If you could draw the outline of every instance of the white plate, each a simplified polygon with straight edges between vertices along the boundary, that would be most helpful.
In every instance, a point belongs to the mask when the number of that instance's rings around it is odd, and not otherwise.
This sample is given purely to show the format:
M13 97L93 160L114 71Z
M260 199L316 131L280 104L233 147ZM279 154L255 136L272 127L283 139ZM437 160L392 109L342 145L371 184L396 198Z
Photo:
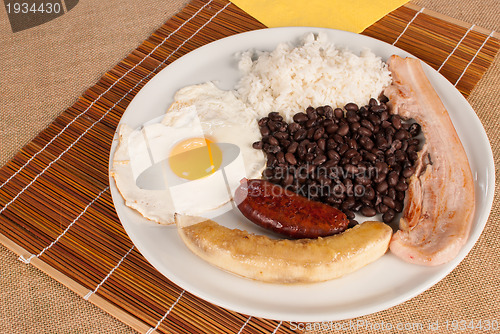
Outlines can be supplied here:
M485 226L493 202L494 167L491 149L485 132L475 113L463 96L439 73L425 64L424 70L447 108L464 146L471 165L475 184L477 208L469 240L455 259L448 263L437 267L425 267L406 263L389 253L377 261L348 276L322 283L303 285L283 285L263 283L238 277L210 265L189 251L179 238L175 228L145 224L146 220L135 211L125 206L112 177L110 181L112 196L120 220L135 245L150 263L160 272L176 284L197 296L220 306L249 315L279 320L303 322L341 320L369 314L392 307L421 293L442 279L460 263L472 248ZM412 56L404 51L388 44L362 35L340 31L318 28L291 27L253 31L226 38L204 46L184 56L164 69L145 85L129 105L120 122L136 127L149 120L161 116L172 102L174 92L185 86L215 80L221 89L231 89L240 77L235 53L251 49L272 51L278 43L289 41L297 42L305 33L322 31L338 46L344 46L358 53L364 48L369 48L385 60L391 55ZM228 226L235 226L237 212L220 216L219 222ZM111 151L112 158L117 143L115 135ZM256 232L249 223L245 228Z

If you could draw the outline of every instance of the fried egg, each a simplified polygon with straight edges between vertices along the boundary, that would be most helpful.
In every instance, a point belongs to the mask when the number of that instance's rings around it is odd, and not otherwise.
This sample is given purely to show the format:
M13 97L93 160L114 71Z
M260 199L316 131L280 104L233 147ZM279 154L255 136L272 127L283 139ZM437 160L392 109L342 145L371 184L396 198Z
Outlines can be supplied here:
M111 173L126 205L136 210L148 219L163 224L174 224L174 214L195 215L211 218L223 206L227 207L237 186L242 178L260 178L266 162L263 152L252 148L252 143L261 139L257 119L257 114L237 98L232 91L222 91L210 82L186 87L175 93L174 101L160 122L145 125L137 130L123 123L119 130L119 142L114 155ZM148 174L149 186L144 188L138 180L143 175L155 170L154 178Z

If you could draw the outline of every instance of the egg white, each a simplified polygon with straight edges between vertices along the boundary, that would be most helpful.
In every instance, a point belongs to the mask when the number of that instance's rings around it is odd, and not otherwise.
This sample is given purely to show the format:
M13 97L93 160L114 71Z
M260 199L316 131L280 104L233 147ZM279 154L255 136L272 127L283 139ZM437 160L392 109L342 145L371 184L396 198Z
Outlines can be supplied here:
M263 152L252 148L252 143L261 139L257 121L257 114L237 98L232 91L222 91L210 82L203 84L185 87L175 94L174 101L160 123L146 125L141 129L134 130L125 124L121 126L119 133L119 144L115 153L111 173L124 200L126 205L140 212L144 217L162 224L174 224L174 214L199 215L211 218L210 214L231 201L233 192L242 177L259 178L267 162ZM199 138L206 136L216 143L226 143L236 145L239 149L239 156L232 161L224 161L224 150L223 154L223 168L204 178L189 181L180 179L169 171L163 181L166 186L164 190L154 190L142 189L136 185L137 177L151 165L165 160L176 143L189 138Z

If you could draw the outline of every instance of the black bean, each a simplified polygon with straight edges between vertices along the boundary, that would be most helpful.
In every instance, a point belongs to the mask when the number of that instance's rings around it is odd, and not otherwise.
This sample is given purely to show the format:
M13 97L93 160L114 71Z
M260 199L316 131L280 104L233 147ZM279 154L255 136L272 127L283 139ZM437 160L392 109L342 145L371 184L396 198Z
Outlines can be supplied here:
M290 125L289 123L288 129L287 127L289 133L292 134L296 132L297 130L301 128L301 126L297 123L291 123Z
M388 156L387 156L385 160L387 164L391 165L391 166L395 164L396 163L396 159L394 155L392 154Z
M326 150L331 150L335 149L338 145L336 141L333 139L331 138L326 141Z
M368 118L373 125L379 125L381 124L381 120L379 116L376 114L370 114L368 117Z
M386 205L382 203L380 203L377 207L377 211L382 214L388 211L389 209L390 208Z
M397 150L394 155L395 155L396 160L397 162L401 162L405 161L407 157L405 152L401 150Z
M269 117L264 117L260 119L259 118L258 123L259 127L261 127L267 125L268 120L269 122Z
M302 123L307 121L308 119L307 115L304 113L301 112L296 114L293 117L294 122L298 123Z
M323 164L327 159L325 155L318 155L312 162L313 164L318 165Z
M359 170L358 167L351 164L346 164L344 167L345 171L350 174L354 174L358 173Z
M263 126L261 127L260 128L260 132L262 136L268 136L271 132L268 126Z
M377 106L378 106L379 103L378 102L375 98L370 98L369 103L368 103L370 107Z
M294 141L293 140L287 148L287 152L289 153L293 153L291 154L295 153L299 144L298 142Z
M340 119L344 118L344 112L343 110L339 108L335 108L334 110L334 114L335 118Z
M343 166L350 163L350 159L344 157L339 161L339 165Z
M274 166L277 162L277 160L274 154L266 152L266 158L268 167L269 166Z
M399 129L395 134L395 139L401 140L405 140L410 138L411 136L409 132L407 130L403 129Z
M374 127L373 123L366 119L364 119L360 121L361 126L363 126L363 127L368 129L373 132L374 128Z
M349 103L345 105L344 108L347 111L358 111L359 109L358 105L357 105L354 103Z
M276 131L281 128L282 124L281 122L277 121L269 120L267 124L267 125L272 132Z
M306 174L310 175L313 174L314 170L315 170L316 166L312 164L308 164L305 166L305 170Z
M374 154L370 152L366 151L365 152L363 155L364 159L367 161L371 162L375 162L375 161L377 158L378 157Z
M405 192L403 191L397 191L396 196L396 200L398 201L402 201L400 202L404 201L405 197Z
M418 147L415 145L411 145L410 147L409 145L406 151L408 153L416 152L418 151Z
M413 136L417 136L421 131L421 126L417 123L412 123L409 128L408 130L412 137Z
M382 218L383 222L387 223L391 223L394 219L395 218L395 214L394 210L389 209L383 214Z
M323 137L324 132L325 134L325 129L322 127L320 127L314 132L313 139L317 141L318 140Z
M285 157L284 155L286 161L291 165L296 165L297 163L297 161L295 157L295 155L289 152L285 154Z
M325 151L326 147L326 140L324 138L320 138L317 142L318 148L323 152Z
M381 122L381 126L384 130L385 129L389 127L392 127L392 123L386 120L385 120Z
M279 164L285 164L285 154L281 151L276 153L276 157L278 161Z
M331 125L335 124L335 121L331 119L323 119L322 124L322 126L326 127L325 128Z
M381 181L383 182L378 183L376 189L378 193L383 193L387 191L388 187L388 183L385 181Z
M381 121L383 122L388 120L389 118L389 113L385 110L381 112L380 117Z
M389 144L386 138L382 137L378 137L377 140L377 148L384 150L388 148L389 146Z
M418 153L416 152L412 152L408 154L408 158L412 161L416 161L418 158Z
M353 219L349 219L349 222L347 228L351 228L359 224L357 220Z
M342 143L337 146L337 151L340 155L344 155L344 154L349 148L347 144L343 143Z
M352 149L347 150L344 155L344 156L348 158L351 158L359 153L358 152L356 149L350 148Z
M287 174L283 182L284 185L287 186L292 185L294 180L294 178L292 174Z
M392 122L393 127L397 130L401 129L402 125L401 118L399 115L393 115L391 120Z
M263 171L263 177L266 179L271 179L269 178L273 177L274 173L273 169L267 168Z
M362 156L360 154L356 154L358 155L353 156L350 161L351 164L358 165L362 160Z
M273 120L274 121L282 121L283 119L283 117L277 112L270 112L268 115L269 119Z
M333 150L329 150L328 149L327 154L328 159L333 160L338 162L341 158L339 153L337 151Z
M303 129L300 129L296 131L294 135L294 140L299 141L301 141L306 138L307 134L307 131Z
M315 132L316 130L316 128L312 127L313 128L309 128L306 133L306 137L307 139L311 139L312 141Z
M316 142L310 142L306 144L307 153L311 153L315 154L317 149L317 145L318 146Z
M382 182L386 179L386 174L378 172L376 172L374 177L373 178L373 183L374 181L377 185L378 184Z
M274 132L274 137L278 139L279 140L284 140L289 138L289 134L286 132L276 132L275 134Z
M353 212L349 210L345 210L344 212L347 218L350 219L354 219L355 217L355 216L354 212Z
M360 145L364 147L365 149L370 150L374 147L374 143L373 142L370 138L366 136L362 136L358 141Z
M342 124L337 131L337 134L341 136L346 136L349 131L349 126L346 124Z
M370 201L373 201L371 200L375 199L375 191L372 187L368 185L365 189L364 198L365 198Z
M391 187L395 187L399 180L398 174L394 171L390 171L387 177L387 182L390 188Z
M387 192L387 195L385 195L391 198L391 199L396 200L396 194L397 192L395 188L389 188Z
M350 127L351 132L353 132L353 133L358 131L361 126L359 122L355 121L357 122L353 122L349 125Z
M358 211L362 208L363 204L361 201L357 201L353 208L351 209L354 211Z
M371 179L366 176L362 175L364 176L357 176L356 179L356 183L363 186L367 186L371 184ZM358 173L359 171L359 166L358 168Z
M408 185L405 180L406 179L401 179L394 188L398 191L406 191L408 189Z
M281 149L278 145L269 145L267 149L267 152L270 153L276 153L282 150Z
M376 211L373 207L365 206L363 207L362 207L360 211L361 213L362 214L367 217L371 217L375 216L377 212Z
M308 107L306 110L306 113L309 119L310 120L314 120L318 118L318 114L316 110L312 107Z
M354 185L354 194L356 197L360 197L364 196L364 187L360 185L356 185L355 187Z
M309 129L315 127L317 124L317 120L315 119L309 119L309 120L305 122L304 127L305 125L305 128Z
M396 201L395 204L394 210L399 213L401 213L403 209L403 203L398 201Z
M325 118L330 119L334 118L333 117L333 108L331 106L327 105L326 105L323 107L324 113Z
M382 201L382 203L388 206L389 208L394 209L395 205L395 201L391 198L387 196L383 196Z
M329 125L326 127L326 131L328 134L332 134L336 133L339 128L337 124L331 124L333 125Z
M357 116L357 107L356 105L356 109L347 109L346 107L346 112L345 116L347 119L350 118L356 118Z
M301 159L303 159L305 156L307 152L306 151L305 145L300 145L300 143L297 149L297 156Z
M278 146L279 144L278 138L277 140L274 136L269 136L268 135L267 140L270 145Z
M362 136L371 137L373 133L371 130L365 127L360 127L357 132Z
M406 151L407 151L408 147L409 147L408 142L409 141L403 141L401 146L401 150Z
M407 168L403 169L402 173L403 177L408 178L412 176L415 172L415 167L411 166L409 167L405 167Z
M282 147L284 148L288 148L291 143L291 141L287 140L280 140L279 142Z
M415 138L411 138L413 139L409 139L408 142L408 146L414 145L418 147L418 146L420 143L419 139Z
M389 172L389 168L386 162L378 161L375 163L375 167L378 172L383 174L387 174Z
M398 164L391 166L392 170L396 172L399 175L400 174L402 170L402 166Z
M332 138L339 144L343 143L345 142L344 137L340 135L337 133L330 137Z
M376 112L378 113L386 110L387 108L386 106L382 104L383 105L373 106L371 109L372 112Z
M263 147L263 142L261 141L256 141L258 142L254 142L252 145L253 148L256 149L262 149Z

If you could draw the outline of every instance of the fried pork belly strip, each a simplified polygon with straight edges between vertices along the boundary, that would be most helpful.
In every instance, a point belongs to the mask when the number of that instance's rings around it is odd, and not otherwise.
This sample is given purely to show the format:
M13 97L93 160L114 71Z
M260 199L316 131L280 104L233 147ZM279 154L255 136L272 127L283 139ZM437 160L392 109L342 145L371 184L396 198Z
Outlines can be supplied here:
M433 266L445 263L453 259L468 239L475 210L474 187L472 175L466 154L445 107L425 75L419 60L392 56L388 63L393 79L392 85L385 89L384 93L389 99L392 112L406 118L413 118L421 125L426 141L417 163L416 172L410 179L403 216L400 221L399 231L394 234L390 244L390 250L399 257L411 263Z

